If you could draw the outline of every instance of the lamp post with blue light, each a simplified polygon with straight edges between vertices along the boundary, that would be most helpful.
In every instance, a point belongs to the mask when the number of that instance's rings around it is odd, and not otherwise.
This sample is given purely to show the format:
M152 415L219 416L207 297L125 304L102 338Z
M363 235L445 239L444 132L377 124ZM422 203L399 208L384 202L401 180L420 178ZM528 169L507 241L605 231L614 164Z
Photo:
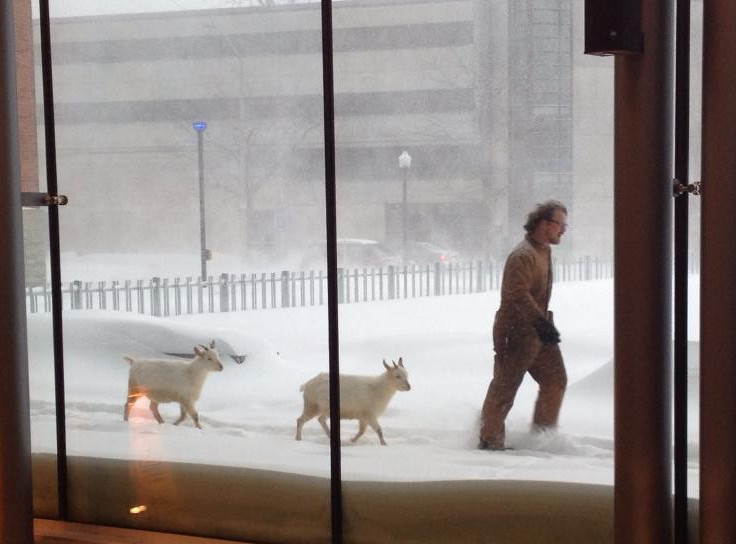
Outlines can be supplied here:
M207 261L209 257L209 252L206 248L205 213L204 175L203 135L208 125L205 121L194 121L193 127L197 134L198 144L198 163L199 185L200 221L200 245L201 275L202 281L206 281L207 275Z
M407 263L407 180L409 171L411 167L412 158L408 152L405 150L399 155L399 167L402 173L402 263L405 267Z

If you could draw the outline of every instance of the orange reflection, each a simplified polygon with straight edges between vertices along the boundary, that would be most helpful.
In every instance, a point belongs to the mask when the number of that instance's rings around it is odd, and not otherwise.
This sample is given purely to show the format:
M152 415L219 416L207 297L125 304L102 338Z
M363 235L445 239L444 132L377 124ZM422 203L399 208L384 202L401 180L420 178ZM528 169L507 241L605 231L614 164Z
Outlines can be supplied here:
M146 512L149 505L158 507L157 512L165 511L167 505L178 498L177 487L172 474L165 459L165 451L161 442L161 434L176 428L169 425L162 425L141 414L145 417L132 418L127 427L129 440L129 473L132 495L129 499L134 506L128 510L132 516ZM142 410L146 409L145 402L138 403ZM141 395L137 395L133 400L139 400Z

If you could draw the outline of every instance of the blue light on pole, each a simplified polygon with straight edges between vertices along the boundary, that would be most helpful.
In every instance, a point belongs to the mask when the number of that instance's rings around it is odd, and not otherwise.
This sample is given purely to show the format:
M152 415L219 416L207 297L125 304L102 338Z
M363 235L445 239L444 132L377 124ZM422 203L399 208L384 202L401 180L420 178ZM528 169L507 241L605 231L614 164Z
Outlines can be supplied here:
M207 127L207 123L204 121L196 121L194 122L193 123L193 127L196 132L200 133L204 132Z

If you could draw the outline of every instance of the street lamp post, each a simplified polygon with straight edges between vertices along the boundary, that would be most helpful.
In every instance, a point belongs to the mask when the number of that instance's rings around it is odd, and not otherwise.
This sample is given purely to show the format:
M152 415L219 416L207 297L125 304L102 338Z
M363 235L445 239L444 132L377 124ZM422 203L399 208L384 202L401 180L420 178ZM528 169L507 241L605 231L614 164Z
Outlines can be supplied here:
M202 281L206 281L207 275L207 266L206 262L208 257L208 252L206 248L205 217L204 169L203 134L207 127L207 123L203 121L194 121L193 127L197 134L198 144L198 163L199 185L200 223L200 247L201 275Z
M402 173L402 263L405 267L407 263L407 181L412 159L409 153L405 150L399 155L399 167Z

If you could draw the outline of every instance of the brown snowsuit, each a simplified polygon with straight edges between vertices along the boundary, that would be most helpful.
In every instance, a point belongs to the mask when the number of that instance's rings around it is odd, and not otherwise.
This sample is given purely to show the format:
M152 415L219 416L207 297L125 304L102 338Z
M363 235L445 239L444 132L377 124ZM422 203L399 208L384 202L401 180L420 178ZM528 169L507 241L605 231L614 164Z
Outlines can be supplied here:
M552 283L551 255L550 248L539 243L527 235L524 241L518 244L507 258L502 281L500 308L496 314L493 327L493 340L495 353L493 378L489 386L482 410L480 438L483 445L492 449L504 446L505 432L505 420L512 406L518 389L526 372L540 385L533 418L534 427L538 429L555 427L567 383L566 373L561 353L557 344L543 344L532 324L539 318L552 319L548 307Z

